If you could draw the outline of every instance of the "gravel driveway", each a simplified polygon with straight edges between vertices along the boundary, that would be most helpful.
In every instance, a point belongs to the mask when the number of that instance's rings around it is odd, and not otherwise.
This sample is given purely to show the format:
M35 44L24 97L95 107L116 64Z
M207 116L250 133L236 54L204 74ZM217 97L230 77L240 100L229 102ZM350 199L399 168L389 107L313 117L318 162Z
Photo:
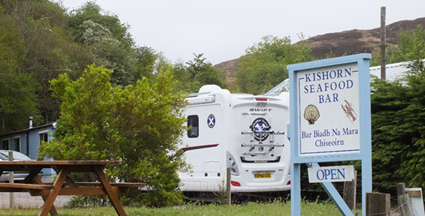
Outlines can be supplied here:
M0 194L0 208L9 208L10 206L10 195L11 193L14 197L15 203L15 207L24 208L40 208L44 203L44 202L41 196L30 196L30 194L26 192L4 193L5 192L1 193ZM73 196L64 196L60 195L62 196L57 196L57 197L54 203L55 207L62 207L67 206L67 205L69 201Z

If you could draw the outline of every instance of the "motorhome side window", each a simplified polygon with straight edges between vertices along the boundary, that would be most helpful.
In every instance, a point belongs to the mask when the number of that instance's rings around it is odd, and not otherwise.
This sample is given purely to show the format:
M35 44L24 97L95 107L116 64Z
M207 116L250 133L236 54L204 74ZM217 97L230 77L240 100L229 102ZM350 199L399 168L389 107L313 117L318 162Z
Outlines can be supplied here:
M191 138L195 138L199 136L199 119L197 115L190 115L192 116L188 116L188 119L187 126L189 130L188 131L188 137Z

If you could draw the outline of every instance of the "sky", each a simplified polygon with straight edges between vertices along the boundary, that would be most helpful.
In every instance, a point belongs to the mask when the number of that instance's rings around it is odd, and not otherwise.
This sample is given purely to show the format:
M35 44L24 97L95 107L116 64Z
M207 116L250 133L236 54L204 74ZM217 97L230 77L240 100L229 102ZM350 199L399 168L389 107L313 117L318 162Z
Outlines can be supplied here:
M269 35L281 38L289 36L293 44L299 40L299 34L307 38L325 34L355 29L366 30L380 27L381 6L386 7L386 25L403 20L413 20L418 18L425 17L425 0L358 0L354 1L330 0L207 0L94 0L104 11L117 15L121 22L130 25L130 31L137 46L148 46L161 53L173 63L192 61L195 54L203 53L206 60L214 65L219 63L238 58L245 54L246 49L262 41L262 37ZM57 2L61 2L64 7L72 10L80 7L88 0L51 0Z

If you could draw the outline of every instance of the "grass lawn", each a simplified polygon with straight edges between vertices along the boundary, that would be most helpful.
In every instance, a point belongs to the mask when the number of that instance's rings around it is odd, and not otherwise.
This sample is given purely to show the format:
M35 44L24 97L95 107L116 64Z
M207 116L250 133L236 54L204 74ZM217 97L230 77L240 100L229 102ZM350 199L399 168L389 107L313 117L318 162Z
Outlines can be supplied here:
M262 203L250 203L243 205L230 205L232 206L212 204L206 205L188 204L183 206L162 208L130 207L125 207L125 210L129 216L135 215L170 216L168 215L183 216L226 216L230 215L235 216L271 216L275 215L284 216L291 216L291 209L290 202L284 202L276 201L276 202L264 204ZM302 204L301 215L309 216L316 215L326 215L339 216L341 214L335 205L331 202L315 203L303 202ZM109 215L113 216L117 215L115 211L112 207L94 207L90 208L58 208L59 215L64 216L84 215L85 216L105 216ZM12 210L8 209L1 209L0 215L37 215L40 211L37 209L16 209Z

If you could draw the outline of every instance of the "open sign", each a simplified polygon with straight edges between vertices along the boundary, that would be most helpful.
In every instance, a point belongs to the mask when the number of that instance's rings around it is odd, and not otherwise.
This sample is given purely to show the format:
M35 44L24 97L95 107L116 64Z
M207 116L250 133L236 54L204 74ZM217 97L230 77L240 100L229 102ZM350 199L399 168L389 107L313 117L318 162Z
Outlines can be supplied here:
M340 166L322 167L308 168L309 181L310 183L331 182L339 182L352 181L354 178L354 167L353 165L350 165L346 166Z

